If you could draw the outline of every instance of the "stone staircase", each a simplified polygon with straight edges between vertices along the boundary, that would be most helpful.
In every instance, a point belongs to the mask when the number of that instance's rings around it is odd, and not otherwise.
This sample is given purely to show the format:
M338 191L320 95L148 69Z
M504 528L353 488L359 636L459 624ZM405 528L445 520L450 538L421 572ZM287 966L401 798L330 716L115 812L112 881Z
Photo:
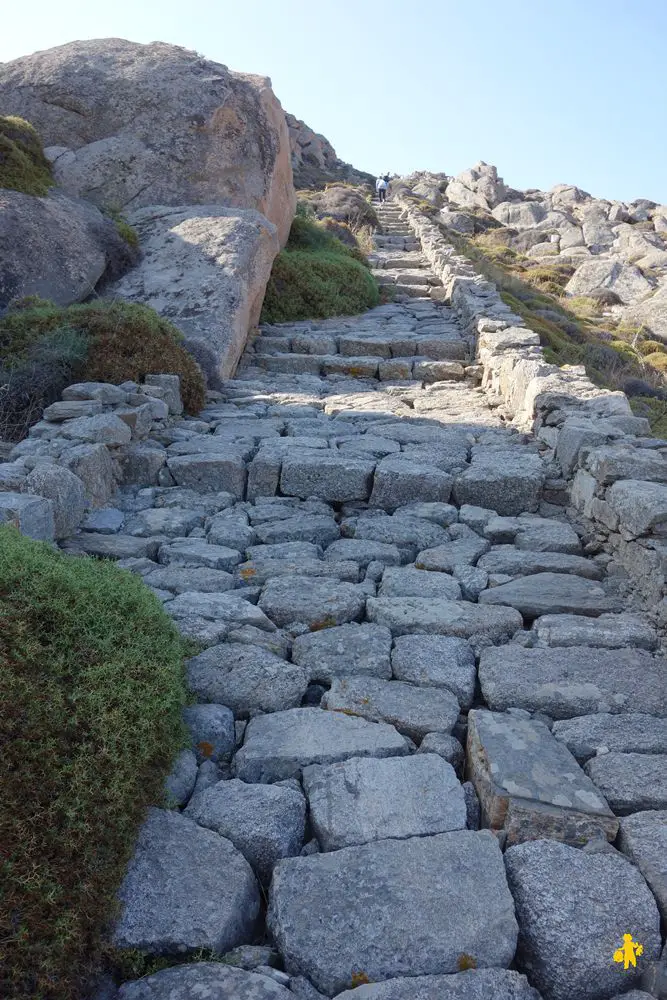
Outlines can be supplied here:
M125 489L113 515L97 512L65 549L117 557L156 591L181 632L204 647L187 665L194 704L185 711L192 740L168 782L172 808L151 810L123 888L116 944L158 956L226 955L223 963L193 960L123 986L120 1000L184 1000L189 996L371 1000L603 1000L640 985L660 995L661 918L667 921L667 675L659 637L649 617L626 609L621 580L606 573L609 558L567 514L564 484L543 443L506 425L479 388L479 368L413 236L391 202L378 208L382 226L371 262L379 281L393 289L394 299L361 316L264 327L248 347L236 378L225 382L196 420L183 418L154 435L167 452L159 486ZM635 968L614 958L627 933L643 947Z

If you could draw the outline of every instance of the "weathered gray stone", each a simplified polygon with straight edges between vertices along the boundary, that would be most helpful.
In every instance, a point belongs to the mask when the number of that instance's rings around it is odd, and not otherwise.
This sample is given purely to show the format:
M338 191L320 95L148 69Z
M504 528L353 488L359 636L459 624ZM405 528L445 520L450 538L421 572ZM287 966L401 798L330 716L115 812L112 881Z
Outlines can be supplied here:
M430 598L394 598L381 597L367 599L367 615L369 620L390 628L394 636L416 633L438 634L464 638L483 635L500 641L505 640L522 626L521 614L512 608L492 608L461 601L434 600Z
M541 520L532 520L524 526L520 526L523 519L518 519L519 527L515 537L514 543L518 549L534 552L544 551L577 554L581 551L581 543L577 534L569 524L545 519Z
M267 631L273 631L275 627L261 610L246 600L229 593L210 593L186 592L178 595L168 602L167 612L176 619L197 616L228 627L246 625L252 625Z
M390 513L398 508L416 502L434 502L446 504L450 496L454 478L449 474L431 466L403 459L390 457L382 460L377 464L373 481L373 487L369 502L371 506L382 508Z
M135 854L129 866L119 893L123 909L114 931L114 945L121 948L133 948L161 955L180 954L205 949L220 953L252 939L259 913L259 891L250 866L230 842L177 813L152 809L140 831Z
M131 439L131 428L112 412L89 417L80 417L62 424L61 432L65 437L91 443L99 443L107 445L120 445L129 443Z
M223 511L213 517L207 527L207 538L210 543L218 545L223 545L243 552L257 541L257 536L254 530L247 524L247 515L233 514Z
M55 537L55 505L53 500L37 496L11 492L0 492L0 524L10 525L18 529L22 534L40 541L53 541Z
M447 542L449 537L446 530L433 522L407 514L405 510L397 516L387 517L377 516L360 518L354 527L354 539L365 539L389 543L411 550L416 551Z
M374 462L355 458L342 453L332 454L318 452L312 453L303 453L299 455L288 454L283 460L280 479L280 488L283 495L305 498L316 496L330 502L339 502L368 499L371 491Z
M292 1000L293 993L265 976L235 968L221 962L196 962L191 964L173 966L135 981L126 983L120 988L118 1000L190 1000L194 997L227 998L231 1000ZM532 1000L532 997L520 995L516 1000ZM514 995L506 1000L515 1000Z
M87 499L95 506L105 506L115 491L114 467L109 450L104 444L82 444L65 449L61 454L60 463L74 473L83 482Z
M491 709L503 711L513 706L545 713L555 719L565 719L598 712L618 713L639 712L657 716L667 715L667 689L664 682L665 662L642 650L607 650L584 647L567 649L525 648L513 645L482 650L479 666L479 679L483 696Z
M261 587L271 578L280 576L321 577L355 583L359 582L360 568L358 563L350 561L326 561L319 559L299 557L295 559L272 559L260 558L246 561L235 568L239 587Z
M227 571L232 570L241 560L241 554L236 550L221 546L210 544L203 539L194 538L160 545L158 556L159 562L163 565L170 566L174 565L192 568L207 567L205 568Z
M378 625L350 623L298 636L293 642L292 657L294 663L303 666L313 682L330 683L334 678L347 675L368 675L389 679L392 673L390 658L392 639L389 629Z
M649 533L664 534L667 529L667 485L635 480L618 480L607 490L606 499L619 517L621 527L634 536L641 536Z
M271 545L295 542L302 542L325 546L339 538L340 530L333 517L322 515L315 515L310 514L290 517L275 521L256 525L256 533L262 542ZM254 558L255 552L248 550L249 558Z
M468 504L494 510L501 515L515 515L525 511L537 511L545 477L545 473L540 458L532 453L523 453L518 449L506 452L498 452L489 456L475 456L472 465L454 480L453 493L457 505Z
M195 755L199 765L205 760L217 762L235 749L234 714L227 706L219 704L198 704L184 707L183 712L183 719L189 731Z
M66 420L73 419L84 416L92 416L101 413L103 409L102 403L98 400L66 400L58 401L46 407L43 412L41 419L58 423Z
M623 603L619 598L607 595L603 588L594 582L575 575L554 573L536 573L487 590L480 594L479 603L486 605L504 605L516 608L529 621L542 615L565 613L594 616L623 609Z
M576 615L546 615L539 618L533 623L533 629L539 640L549 646L558 647L568 647L586 645L612 649L627 647L634 647L652 650L657 648L658 638L654 628L638 615L623 614L603 614L594 619Z
M242 780L250 782L271 782L299 775L302 768L310 764L327 764L353 757L383 757L403 755L409 753L409 742L391 726L381 723L372 723L340 713L326 712L318 708L297 708L260 716L249 721L243 747L237 752L234 762L234 774Z
M472 705L476 678L475 657L471 646L462 639L436 635L404 635L396 638L391 656L393 677L419 686L448 688L457 698L462 709L468 709Z
M219 782L193 798L185 811L186 815L202 826L213 830L233 843L251 865L263 884L270 881L274 865L279 859L298 855L303 844L306 804L302 792L294 788L262 784L247 784L236 778Z
M184 806L189 799L194 788L197 775L197 763L195 755L191 750L183 750L177 756L172 767L172 770L165 780L164 791L166 802L169 808L180 807Z
M506 574L519 577L545 573L574 575L593 580L600 580L603 572L596 563L582 556L560 553L519 550L514 545L498 545L482 556L478 563L479 568L491 574Z
M487 540L480 538L469 538L465 537L436 547L419 552L415 561L415 566L419 569L452 573L456 566L463 565L474 565L480 557L490 549L490 544Z
M139 512L126 522L125 530L128 535L133 535L137 537L149 537L155 535L162 535L168 537L182 537L188 535L193 528L202 526L205 518L200 511L177 508L163 508L151 508Z
M660 948L659 915L654 901L640 873L615 852L590 854L551 840L540 840L514 846L505 853L505 864L519 924L519 940L516 961L519 970L528 973L545 1000L603 1000L636 984L645 964L658 956ZM643 954L636 968L626 968L614 959L615 951L622 946L625 932L643 945Z
M242 456L231 451L228 445L220 441L220 453L179 455L168 458L167 465L177 485L188 487L198 492L224 491L229 492L239 499L243 499L246 479L246 469Z
M165 449L145 442L132 442L117 449L117 456L121 471L121 484L126 485L153 486L162 482L162 475L168 471L164 468L167 458L167 453ZM172 479L168 480L173 483Z
M145 387L158 387L165 393L163 397L168 405L170 415L180 415L183 411L183 405L180 392L180 377L175 374L147 374L145 378ZM151 391L147 388L146 391Z
M398 508L394 511L394 519L398 518L407 517L430 521L444 528L456 522L458 518L457 508L449 504L437 502L414 502Z
M461 598L461 589L457 581L445 573L429 572L411 567L389 567L384 571L378 593L379 597L403 597L407 596L441 598L449 600L457 600Z
M480 710L472 710L468 716L466 763L466 776L472 780L481 803L482 825L505 832L507 846L524 841L546 837L574 844L582 844L592 837L601 835L612 841L617 834L618 823L606 802L563 744L554 739L546 725L537 721Z
M187 678L190 689L201 699L228 706L237 717L245 718L261 712L276 712L299 706L308 685L308 670L296 663L292 664L269 650L260 647L233 642L227 642L210 648L187 661Z
M128 392L111 383L98 382L75 383L65 388L62 393L63 401L88 400L94 400L106 405L126 404Z
M667 810L639 812L621 819L618 846L639 869L646 880L656 899L663 921L667 920Z
M427 837L382 841L323 854L283 861L276 867L268 916L268 926L283 956L288 973L307 975L321 991L330 996L352 985L354 973L363 973L371 980L459 971L461 957L468 954L481 966L507 966L514 955L517 931L511 896L507 889L499 847L491 834L459 831ZM407 938L405 927L412 928Z
M125 515L122 511L115 508L104 508L91 511L87 516L82 526L84 531L93 532L97 532L103 534L114 534L120 531L125 521Z
M421 688L399 681L387 681L371 677L343 677L334 680L329 691L323 696L322 706L331 711L360 716L375 722L389 722L401 733L418 742L429 732L441 732L450 733L459 714L459 702L450 690L445 688Z
M647 809L667 809L667 754L622 753L613 751L590 759L584 766L586 772L605 797L617 815L625 815Z
M639 713L630 712L622 715L612 715L608 713L600 713L556 721L552 729L553 736L565 744L578 761L582 764L597 754L613 751L625 753L667 754L667 719Z
M304 788L308 798L310 819L319 842L325 852L387 838L402 839L415 836L425 836L465 828L465 807L461 787L451 766L434 753L384 759L356 758L326 766L313 765L303 769Z
M450 735L442 733L429 733L423 738L418 749L417 753L436 754L453 766L458 776L461 772L465 757L464 750L459 740Z
M86 554L102 557L117 559L139 558L146 557L151 558L156 555L159 542L151 539L139 538L123 534L105 535L93 532L82 532L65 540L61 545L64 550L71 553Z
M399 566L402 561L401 553L396 545L372 540L360 539L355 538L340 538L328 546L324 554L324 559L334 561L354 561L363 568L367 567L370 562L377 561L389 566Z
M510 970L493 968L489 969L472 969L454 975L436 976L419 976L391 979L378 983L367 984L339 994L335 1000L541 1000L539 994L529 984L525 976ZM135 1000L134 996L126 1000ZM136 1000L145 1000L142 996ZM174 1000L182 1000L177 996Z
M144 575L145 582L153 588L170 591L178 594L186 592L220 593L232 590L235 585L234 577L229 573L220 570L203 567L188 567L175 562L167 566L159 566Z
M366 599L365 593L355 585L335 580L294 576L290 577L275 577L269 580L263 589L258 605L276 625L281 626L296 622L303 622L313 630L360 620L363 616Z
M589 472L601 485L606 486L618 480L633 480L663 482L667 482L667 463L662 455L634 447L610 446L600 446L592 449L586 458L585 465Z

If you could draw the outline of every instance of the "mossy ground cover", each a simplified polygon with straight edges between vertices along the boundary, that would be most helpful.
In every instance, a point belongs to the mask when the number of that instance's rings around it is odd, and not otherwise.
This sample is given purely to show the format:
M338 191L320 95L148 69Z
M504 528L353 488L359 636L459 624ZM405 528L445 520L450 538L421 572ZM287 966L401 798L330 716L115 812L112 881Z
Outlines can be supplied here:
M377 305L380 299L378 286L369 269L365 257L359 247L347 245L330 233L325 226L301 213L295 217L287 245L276 258L267 288L260 322L277 323L360 313Z
M46 196L53 182L50 163L44 155L40 138L31 124L20 118L12 116L0 116L0 188L12 189L22 193L37 196Z
M25 300L0 318L0 407L0 439L17 440L26 433L31 423L40 417L43 408L58 397L65 385L77 379L118 383L128 380L140 381L150 373L174 373L180 375L182 396L187 412L196 413L203 407L205 396L205 381L200 368L183 345L181 335L175 326L145 305L100 299L93 302L62 307L38 300Z
M116 895L147 805L162 802L162 782L184 740L180 711L185 699L182 664L185 648L156 596L137 577L105 561L64 556L47 545L24 538L12 527L0 527L0 742L2 746L3 799L0 823L2 901L0 918L0 995L8 1000L72 1000L86 995L82 983L99 966L104 936L114 916Z

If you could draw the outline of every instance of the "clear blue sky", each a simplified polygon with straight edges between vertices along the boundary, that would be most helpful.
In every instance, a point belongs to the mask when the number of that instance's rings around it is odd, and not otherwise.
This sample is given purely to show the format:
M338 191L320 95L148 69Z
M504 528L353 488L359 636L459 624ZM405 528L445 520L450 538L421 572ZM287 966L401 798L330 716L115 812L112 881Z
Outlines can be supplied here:
M455 174L481 160L495 164L508 185L546 189L559 182L574 183L600 197L628 200L643 196L667 204L667 0L392 0L376 3L363 0L147 0L0 0L3 9L0 62L75 39L116 36L142 42L161 40L192 48L231 68L270 76L283 106L327 137L343 159L371 172L427 169Z

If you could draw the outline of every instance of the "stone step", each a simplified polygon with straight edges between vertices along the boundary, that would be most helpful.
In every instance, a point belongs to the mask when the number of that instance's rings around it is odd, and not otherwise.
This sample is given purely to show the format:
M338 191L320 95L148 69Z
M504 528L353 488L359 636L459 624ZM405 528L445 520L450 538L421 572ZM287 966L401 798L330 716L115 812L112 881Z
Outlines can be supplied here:
M401 360L410 363L417 361L461 360L468 357L468 347L455 330L443 329L438 333L419 335L403 335L398 338L365 336L361 334L340 337L337 346L332 340L332 349L322 355L316 350L305 350L307 343L304 338L299 338L298 346L288 338L257 338L253 345L253 354L247 354L248 359L254 361L257 356L306 356L318 358L332 357L339 354L347 358L359 357Z
M385 269L379 269L372 272L380 284L400 284L419 285L435 287L443 286L441 280L439 279L429 271L417 272L406 269L395 270Z
M344 375L354 378L393 381L415 380L429 382L435 381L436 377L429 377L428 367L466 360L466 348L464 344L451 343L443 351L450 356L436 361L413 356L407 357L383 358L376 355L359 357L339 355L324 356L297 354L251 354L248 359L251 366L272 372L299 375L307 374L325 377L329 375ZM439 372L436 380L443 380L450 377L463 378L462 372L455 375Z
M430 298L430 292L427 286L415 284L396 283L391 284L397 296L403 295L413 298Z

